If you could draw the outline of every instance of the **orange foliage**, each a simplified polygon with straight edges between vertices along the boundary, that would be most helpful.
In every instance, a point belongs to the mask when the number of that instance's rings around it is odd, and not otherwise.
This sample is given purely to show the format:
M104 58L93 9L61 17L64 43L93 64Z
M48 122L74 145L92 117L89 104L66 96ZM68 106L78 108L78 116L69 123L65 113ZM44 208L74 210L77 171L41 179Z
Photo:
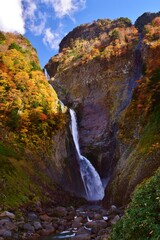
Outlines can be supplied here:
M12 34L5 34L6 40L0 47L1 52L0 56L2 60L0 64L1 67L0 72L0 125L7 129L14 132L18 139L27 144L32 145L33 143L38 145L42 138L47 135L51 141L53 133L64 124L62 113L59 110L59 106L57 105L58 99L55 91L51 88L42 71L36 69L39 69L39 62L35 51L27 40L21 36ZM8 47L12 44L13 48L11 49Z

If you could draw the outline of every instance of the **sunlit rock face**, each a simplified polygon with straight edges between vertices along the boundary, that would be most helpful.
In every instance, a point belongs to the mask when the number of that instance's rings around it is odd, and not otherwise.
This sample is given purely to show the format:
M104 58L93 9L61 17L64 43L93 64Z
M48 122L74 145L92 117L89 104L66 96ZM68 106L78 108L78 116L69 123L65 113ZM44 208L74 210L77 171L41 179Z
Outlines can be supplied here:
M158 97L155 93L159 89L158 80L149 85L152 79L158 79L159 55L159 20L158 15L145 14L136 21L136 27L131 24L127 18L121 18L113 21L107 20L100 20L76 28L65 37L60 44L60 53L50 59L46 67L51 79L51 83L56 90L60 98L66 105L71 106L77 112L81 151L82 154L88 158L96 168L102 178L106 179L110 178L109 184L106 191L106 196L103 203L107 206L112 203L120 205L128 203L131 194L137 184L141 182L144 178L151 176L154 171L159 165L157 158L158 146L154 154L149 150L152 145L156 144L157 138L153 138L152 141L148 140L150 147L146 148L143 145L143 138L150 139L149 132L144 132L151 120L152 114L157 116L155 112ZM158 131L158 125L153 123L154 131Z
M99 20L90 25L84 25L75 29L64 38L60 45L60 53L51 59L46 66L46 68L51 78L51 83L57 92L60 98L65 104L74 108L77 113L79 130L81 151L92 163L96 168L102 178L107 178L111 173L116 157L116 141L117 121L122 111L129 104L132 94L132 89L134 88L136 78L140 75L139 67L141 55L138 56L136 47L138 39L137 30L133 27L128 19L121 19L110 22L110 20Z

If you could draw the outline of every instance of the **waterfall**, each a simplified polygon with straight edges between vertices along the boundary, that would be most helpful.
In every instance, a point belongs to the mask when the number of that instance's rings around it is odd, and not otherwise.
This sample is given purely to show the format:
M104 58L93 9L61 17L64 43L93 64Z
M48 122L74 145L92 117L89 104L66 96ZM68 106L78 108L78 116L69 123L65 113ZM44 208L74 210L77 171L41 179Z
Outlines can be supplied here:
M90 201L95 201L102 200L104 196L104 189L99 175L88 159L81 155L79 144L78 130L77 126L76 115L74 111L75 110L70 109L71 121L71 131L78 156L78 157L80 168L81 177L84 185L85 191L85 195L87 200Z

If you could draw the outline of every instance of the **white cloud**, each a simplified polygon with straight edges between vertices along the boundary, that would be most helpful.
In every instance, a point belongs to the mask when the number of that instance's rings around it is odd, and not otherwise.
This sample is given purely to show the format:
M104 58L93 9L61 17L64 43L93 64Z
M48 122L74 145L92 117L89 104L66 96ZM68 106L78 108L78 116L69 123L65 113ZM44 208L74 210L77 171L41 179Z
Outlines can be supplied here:
M24 2L24 17L25 19L29 18L33 18L35 14L35 12L37 9L36 2L35 2L31 0L24 0L23 4Z
M44 31L47 19L46 12L42 13L41 7L38 0L23 0L24 15L25 23L27 30L31 31L34 35L41 35Z
M43 0L41 1L47 4L51 4L51 5L53 8L55 12L56 16L56 17L61 18L62 18L67 15L72 18L73 14L81 9L83 9L85 6L86 0Z
M67 16L74 21L74 13L84 8L85 8L86 0L0 0L0 30L8 32L18 32L24 35L25 31L30 31L34 35L42 35L43 39L43 43L53 49L58 49L59 43L64 35L64 27L61 22L63 17ZM53 21L54 17L58 18L59 24L58 28L53 30L53 27L51 27L51 18ZM57 26L57 22L56 23Z
M1 0L0 3L0 30L7 32L18 32L22 34L26 33L25 32L25 25L24 20L22 14L23 10L22 9L22 4L21 0Z
M62 37L60 33L55 31L54 33L50 28L47 28L45 31L43 39L43 43L47 46L48 46L52 49L53 49L57 50L59 46L60 41Z

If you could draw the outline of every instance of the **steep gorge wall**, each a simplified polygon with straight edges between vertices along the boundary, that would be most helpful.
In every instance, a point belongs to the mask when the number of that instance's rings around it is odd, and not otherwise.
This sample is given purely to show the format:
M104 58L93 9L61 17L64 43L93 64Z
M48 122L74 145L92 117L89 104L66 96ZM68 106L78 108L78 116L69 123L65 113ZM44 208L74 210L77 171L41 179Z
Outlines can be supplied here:
M130 196L137 184L141 182L144 178L151 176L160 164L157 157L159 152L158 147L160 142L155 131L159 131L158 114L156 108L157 100L152 100L156 104L151 104L153 95L158 95L152 93L158 90L157 80L153 82L152 87L149 83L156 73L157 79L159 63L159 19L156 19L154 23L145 26L145 31L139 36L136 29L132 26L128 24L128 20L122 18L112 22L108 20L98 21L91 25L84 25L79 29L83 39L77 34L78 28L67 35L60 45L61 47L61 52L50 60L46 67L51 79L51 83L56 90L61 100L68 106L73 108L77 111L80 136L80 144L82 152L92 163L96 168L102 178L107 178L112 175L109 185L106 191L106 196L103 202L106 206L113 203L120 205L124 205L130 200ZM99 31L94 31L94 26L98 27ZM152 138L152 129L156 137ZM141 78L141 68L144 72ZM132 97L133 90L136 85L136 88ZM142 25L139 19L138 24Z
M135 83L134 75L135 61L135 53L131 51L126 57L126 55L121 58L118 58L109 63L102 60L95 59L87 64L69 69L55 77L55 79L52 83L53 86L57 91L61 100L67 105L75 109L77 113L79 129L81 150L83 154L91 160L98 170L102 178L105 178L110 170L110 165L115 157L115 151L116 145L115 141L116 125L117 120L120 113L125 107L129 101L132 89Z
M131 103L123 113L119 121L119 126L117 134L117 142L119 146L120 157L115 168L110 182L106 192L106 197L103 202L107 206L114 202L117 205L126 205L131 199L131 195L137 185L145 179L150 177L153 175L160 165L160 161L159 157L160 153L160 139L159 135L160 127L160 109L159 105L160 83L160 47L159 43L149 41L145 37L142 47L143 65L145 68L143 75L140 79L138 84L134 91Z
M91 54L91 56L83 62L86 53L85 51L81 57L76 56L76 58L73 62L74 55L68 63L65 62L66 48L67 44L63 43L65 47L58 56L53 57L46 66L46 68L51 78L51 84L57 92L60 99L68 106L74 108L77 113L80 138L80 144L83 155L87 157L97 169L102 179L107 179L110 175L116 160L118 152L115 151L116 147L116 141L117 121L123 109L127 106L130 101L135 83L135 80L140 76L141 58L139 50L135 46L135 41L138 37L136 29L132 26L128 27L128 20L124 19L121 19L111 23L106 20L106 30L110 36L107 38L106 43L99 41L99 47L96 46L98 54L94 55L96 51L93 51L94 45L92 46L93 37L101 37L92 29L91 33L92 37L90 39L88 34L82 37L82 45L90 45L91 51L87 54ZM81 39L78 34L78 40L75 39L75 46L73 37L71 47L69 43L71 32L68 36L67 43L71 52L71 53L77 51L77 44L81 45ZM114 33L119 32L120 37L113 37ZM82 26L84 32L88 26ZM98 25L99 31L98 33L100 34L101 27ZM106 49L102 46L106 44ZM107 49L109 45L112 49ZM94 32L95 36L93 36L92 31ZM110 50L109 56L107 55ZM129 34L128 40L126 40ZM83 42L84 40L88 42ZM64 63L62 59L64 58Z

